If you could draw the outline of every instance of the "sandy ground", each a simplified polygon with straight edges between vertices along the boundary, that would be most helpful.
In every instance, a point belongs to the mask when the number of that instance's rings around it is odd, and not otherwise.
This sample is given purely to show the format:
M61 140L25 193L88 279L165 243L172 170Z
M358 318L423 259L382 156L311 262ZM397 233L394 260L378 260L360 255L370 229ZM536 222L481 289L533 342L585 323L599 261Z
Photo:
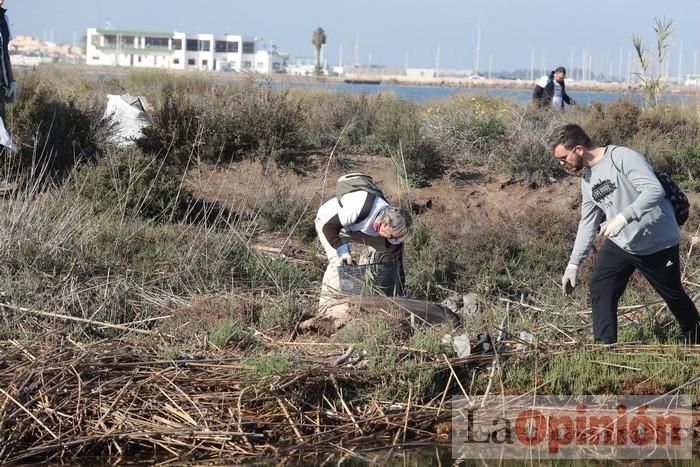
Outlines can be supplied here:
M572 216L577 216L578 182L577 177L570 177L547 186L533 187L525 181L502 175L489 174L479 170L471 172L453 171L436 180L432 180L426 188L402 190L389 158L365 155L348 158L339 163L328 164L327 156L317 155L314 159L312 170L300 174L274 167L267 167L258 162L242 162L226 167L206 167L190 176L189 181L196 193L210 201L215 201L237 211L245 211L253 208L276 190L285 188L311 202L308 209L317 210L321 203L334 196L335 182L340 175L351 172L364 172L372 175L393 202L401 201L402 206L412 206L422 211L428 201L432 201L432 208L423 213L429 221L444 222L462 229L468 229L486 221L494 222L507 221L544 205L549 209L559 213L570 212Z

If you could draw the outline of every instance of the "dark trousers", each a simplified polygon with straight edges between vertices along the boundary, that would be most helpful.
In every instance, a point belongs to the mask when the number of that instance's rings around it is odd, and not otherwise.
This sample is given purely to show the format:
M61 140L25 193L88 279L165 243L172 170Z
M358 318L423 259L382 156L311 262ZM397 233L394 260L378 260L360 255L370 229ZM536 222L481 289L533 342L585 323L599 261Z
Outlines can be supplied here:
M608 239L604 243L598 255L589 285L592 304L592 316L594 341L609 344L617 342L617 316L618 302L623 293L634 270L638 270L661 296L680 325L681 332L695 343L700 323L700 317L694 304L684 290L681 282L679 249L679 245L648 255L634 255L623 250Z

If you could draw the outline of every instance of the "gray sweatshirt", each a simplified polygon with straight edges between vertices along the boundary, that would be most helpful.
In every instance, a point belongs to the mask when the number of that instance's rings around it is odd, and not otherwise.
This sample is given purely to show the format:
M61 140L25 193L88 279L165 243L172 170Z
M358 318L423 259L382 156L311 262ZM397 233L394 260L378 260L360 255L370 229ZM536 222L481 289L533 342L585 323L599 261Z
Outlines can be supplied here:
M642 155L626 147L608 145L605 150L603 158L592 167L584 169L581 182L582 194L581 218L569 264L579 265L587 255L598 231L603 212L609 221L621 213L628 222L617 236L610 238L616 245L628 252L637 255L648 255L676 245L680 242L680 232L677 225L673 208L653 170Z

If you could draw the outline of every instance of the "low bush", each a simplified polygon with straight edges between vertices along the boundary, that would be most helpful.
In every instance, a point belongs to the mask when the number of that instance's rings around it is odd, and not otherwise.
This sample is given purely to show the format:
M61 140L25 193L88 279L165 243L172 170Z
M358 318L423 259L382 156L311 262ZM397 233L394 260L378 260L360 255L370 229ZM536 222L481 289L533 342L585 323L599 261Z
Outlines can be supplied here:
M161 91L153 117L154 125L144 131L144 137L138 142L141 148L150 154L168 153L170 159L182 167L192 161L227 162L246 157L269 157L281 164L297 166L304 161L299 159L306 147L302 137L302 130L306 117L303 106L297 101L290 98L288 91L274 89L268 84L248 80L244 82L224 85L210 84L202 90L202 84L178 81L165 83Z
M601 145L613 144L620 145L628 144L637 131L637 127L642 110L635 104L628 99L623 98L606 105L599 103L594 103L588 106L584 113L582 124L591 138L594 144Z
M292 93L295 99L300 99L307 110L308 114L304 130L307 141L317 148L328 150L334 148L338 143L338 148L348 150L359 150L374 128L378 111L384 98L382 94L366 94L324 91L320 92L312 92L304 89L304 92Z
M387 99L383 103L377 116L376 125L373 132L367 139L367 149L391 157L393 161L399 176L412 186L417 187L426 185L427 181L442 174L443 168L443 161L441 156L436 150L431 140L424 136L420 116L419 107L414 103L396 99Z
M37 71L22 74L18 94L14 104L8 106L6 111L13 138L18 147L19 154L5 161L6 168L10 173L19 172L27 173L31 171L34 175L49 176L53 174L66 174L82 156L81 154L90 147L100 146L103 140L104 126L102 122L103 102L98 99L86 101L84 97L57 86L42 73ZM73 84L79 86L80 82Z
M114 148L105 153L96 163L82 168L76 181L80 188L80 192L90 200L97 211L108 211L118 208L122 215L131 217L135 216L162 221L179 220L183 218L192 200L192 194L187 187L183 185L183 181L172 166L165 165L164 157L146 156L137 148L118 149Z
M505 116L511 104L504 100L485 96L472 97L458 96L446 100L428 103L423 107L423 119L426 133L433 142L436 148L447 155L472 163L483 164L489 160L492 152L503 140L506 134L507 125Z
M502 156L503 166L506 172L513 176L524 178L530 182L539 185L551 183L551 181L565 176L566 172L552 155L540 138L534 139L520 138L512 141L502 146L501 150L505 152Z
M641 135L648 135L665 136L674 141L686 144L695 144L697 141L700 124L695 113L688 111L682 107L669 105L664 105L644 110L639 117L637 125L637 133Z
M259 206L259 215L263 229L269 232L279 232L288 233L293 229L296 237L305 240L312 240L316 235L314 224L315 213L314 209L309 202L300 197L294 196L288 187L276 187L266 199L262 200Z

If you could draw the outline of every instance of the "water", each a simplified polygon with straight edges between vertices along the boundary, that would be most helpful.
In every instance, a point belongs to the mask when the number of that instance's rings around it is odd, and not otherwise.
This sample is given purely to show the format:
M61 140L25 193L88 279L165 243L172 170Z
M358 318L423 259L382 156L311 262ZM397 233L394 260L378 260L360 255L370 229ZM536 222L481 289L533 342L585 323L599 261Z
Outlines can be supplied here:
M497 88L464 88L386 84L375 85L342 83L330 83L302 81L285 81L273 81L273 85L282 88L295 88L324 89L343 92L370 94L380 92L391 92L403 99L419 103L434 100L445 99L455 95L464 95L468 96L485 95L506 98L522 103L530 102L532 95L532 89ZM567 93L578 103L582 105L587 105L592 102L610 103L624 97L638 104L642 104L643 96L639 93L631 92L585 91L571 90ZM676 104L684 104L693 102L697 100L697 96L689 94L669 94L664 97L664 101Z
M521 89L509 88L472 88L386 84L373 85L332 82L302 81L288 80L270 80L271 85L280 89L296 88L321 89L351 93L358 93L371 94L381 92L392 92L402 99L419 103L435 100L445 99L455 95L464 95L469 96L486 95L510 99L520 103L526 103L530 101L532 96L532 88ZM568 94L580 105L587 105L593 102L610 103L624 97L640 105L644 102L641 93L625 91L618 92L600 91L587 91L569 90ZM675 104L685 104L694 103L698 98L698 94L668 94L663 97L664 101ZM101 78L108 76L125 76L127 72L114 70L106 71L87 70L84 74ZM217 80L222 83L230 82L231 78Z
M700 464L700 455L697 451L693 452L692 459L648 459L641 462L632 460L560 459L453 459L451 445L428 445L408 450L398 449L391 451L386 450L355 453L347 451L328 454L323 452L313 456L304 456L287 458L285 464L291 466L300 466L315 465L353 467L369 467L378 465L390 467L419 467L431 465L440 466L449 466L480 467L485 465L512 466L539 466L556 467L560 466L579 467L597 466L602 467L614 467L622 465L645 465L649 467L660 467L668 465L685 466L692 466ZM263 467L280 464L264 462L252 462L248 464Z

